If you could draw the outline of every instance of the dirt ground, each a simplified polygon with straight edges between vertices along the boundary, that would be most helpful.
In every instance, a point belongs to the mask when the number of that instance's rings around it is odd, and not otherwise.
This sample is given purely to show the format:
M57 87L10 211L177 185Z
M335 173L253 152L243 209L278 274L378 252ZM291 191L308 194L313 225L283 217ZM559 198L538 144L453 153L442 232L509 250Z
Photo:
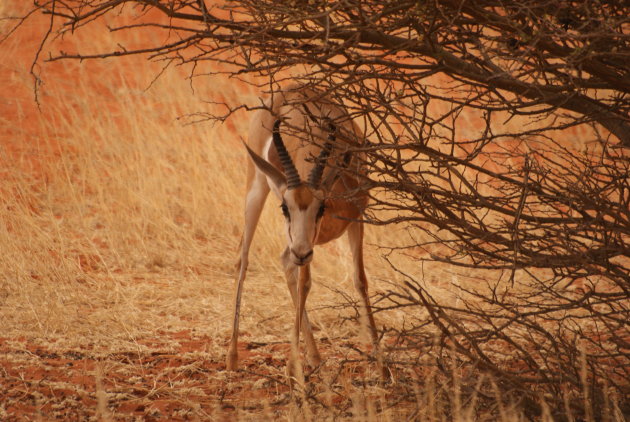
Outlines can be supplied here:
M295 406L285 374L286 362L290 347L289 343L275 343L239 342L241 366L238 372L225 371L225 363L206 351L214 340L187 330L138 341L138 351L103 353L90 348L68 349L33 340L4 338L0 340L0 367L2 382L0 389L0 416L7 421L36 420L118 420L122 421L197 420L265 420L288 415ZM355 363L360 357L351 341L336 348L337 354L331 355L330 341L324 340L319 345L327 361L316 370L306 365L306 392L297 385L292 392L298 403L307 395L307 405L317 405L319 414L327 408L336 410L322 413L327 417L352 417L353 403L348 397L349 386L344 383L365 379L366 365Z
M241 354L247 359L242 372L232 374L224 372L224 363L201 351L212 339L194 336L190 331L166 334L168 345L160 338L141 342L151 351L121 353L104 355L88 349L62 351L55 347L49 348L32 341L16 339L2 339L0 346L3 381L0 391L0 400L3 404L3 420L53 419L68 420L88 420L95 417L100 409L107 408L105 413L117 420L189 420L205 416L228 421L239 412L261 411L265 402L273 413L273 405L286 405L287 386L274 381L282 372L283 362L277 358L274 349L285 348L286 345L264 345L242 344Z

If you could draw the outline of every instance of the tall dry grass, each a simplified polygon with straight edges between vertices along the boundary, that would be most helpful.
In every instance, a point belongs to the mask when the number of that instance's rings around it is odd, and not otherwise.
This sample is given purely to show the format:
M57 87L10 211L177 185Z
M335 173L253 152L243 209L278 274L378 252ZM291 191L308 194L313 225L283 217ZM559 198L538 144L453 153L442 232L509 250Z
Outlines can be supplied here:
M29 70L44 22L31 20L2 44L0 59L5 80L11 81L3 99L7 114L0 120L3 130L0 154L2 205L0 209L0 313L5 337L59 338L65 345L97 344L110 349L134 347L137 338L155 335L158 331L194 328L216 340L218 354L229 330L236 249L242 225L245 155L240 141L247 133L247 114L238 113L224 125L190 124L187 115L213 108L205 101L257 105L259 92L241 82L216 77L187 81L188 69L168 69L155 81L161 64L148 64L141 58L87 62L52 62L36 68L45 84L39 88L39 110L34 99L34 82ZM255 239L245 295L242 330L256 341L286 341L292 321L290 300L277 259L283 247L283 233L275 198L270 197ZM309 300L313 320L328 338L345 337L357 329L349 324L341 324L338 312L322 309L340 302L339 290L354 294L345 239L318 249L313 271L315 286ZM375 247L368 246L367 259L373 289L379 289L380 280L394 282L400 277L385 264ZM369 228L367 244L394 242L403 231ZM78 44L89 39L91 49L105 48L115 42L106 33L91 38L84 33Z

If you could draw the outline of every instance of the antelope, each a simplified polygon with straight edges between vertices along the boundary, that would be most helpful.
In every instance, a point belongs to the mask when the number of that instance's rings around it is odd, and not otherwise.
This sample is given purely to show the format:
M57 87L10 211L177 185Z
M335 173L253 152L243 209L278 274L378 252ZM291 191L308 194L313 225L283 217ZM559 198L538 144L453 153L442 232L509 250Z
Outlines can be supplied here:
M311 287L310 267L314 246L330 242L347 232L353 259L354 285L361 297L364 324L368 326L372 342L376 347L377 333L368 295L368 288L363 259L363 240L364 230L361 218L368 201L368 193L360 188L358 177L365 174L357 156L347 150L362 143L361 132L342 106L337 105L315 90L300 86L294 86L273 94L263 102L264 106L255 112L251 120L248 142L245 146L250 158L247 168L247 192L245 204L245 222L241 241L234 304L232 333L225 365L230 371L238 368L237 344L241 298L248 262L250 246L268 193L272 190L281 203L281 210L285 223L287 245L281 257L288 286L296 312L292 341L292 361L297 351L301 330L304 334L308 362L316 367L321 361L305 306L306 300ZM335 156L344 158L340 166L331 165ZM351 171L340 171L341 167Z

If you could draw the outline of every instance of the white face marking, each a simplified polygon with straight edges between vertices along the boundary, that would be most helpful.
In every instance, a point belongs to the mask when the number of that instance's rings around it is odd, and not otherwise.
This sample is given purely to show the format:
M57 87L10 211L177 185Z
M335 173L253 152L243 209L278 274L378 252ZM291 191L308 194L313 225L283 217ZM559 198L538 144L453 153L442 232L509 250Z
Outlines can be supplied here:
M323 211L323 201L321 198L321 192L317 191L313 192L310 188L303 186L295 189L284 191L282 211L285 216L285 225L287 237L287 244L290 251L290 257L294 264L299 265L304 265L311 262L313 255L313 249L320 227Z

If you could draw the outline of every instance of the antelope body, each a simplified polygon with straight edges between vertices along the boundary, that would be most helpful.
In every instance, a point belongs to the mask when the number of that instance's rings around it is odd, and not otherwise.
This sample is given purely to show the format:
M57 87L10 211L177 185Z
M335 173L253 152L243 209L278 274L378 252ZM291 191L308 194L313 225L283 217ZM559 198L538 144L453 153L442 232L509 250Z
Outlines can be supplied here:
M362 134L343 108L314 90L299 86L293 86L274 94L264 102L264 108L256 111L251 120L247 148L250 158L247 168L247 191L245 209L245 220L236 285L232 333L226 364L228 369L236 369L238 365L237 342L242 288L246 273L250 246L263 206L271 189L280 202L286 229L287 245L281 257L288 285L296 312L293 340L295 351L299 341L300 331L304 331L309 361L316 366L321 360L304 306L311 286L310 263L313 258L313 247L334 240L346 232L350 243L354 267L354 283L361 297L363 310L373 343L378 339L367 292L367 283L363 261L363 226L360 220L368 199L367 192L360 189L358 177L363 171L359 158L346 150L362 144ZM349 171L339 171L340 167Z

